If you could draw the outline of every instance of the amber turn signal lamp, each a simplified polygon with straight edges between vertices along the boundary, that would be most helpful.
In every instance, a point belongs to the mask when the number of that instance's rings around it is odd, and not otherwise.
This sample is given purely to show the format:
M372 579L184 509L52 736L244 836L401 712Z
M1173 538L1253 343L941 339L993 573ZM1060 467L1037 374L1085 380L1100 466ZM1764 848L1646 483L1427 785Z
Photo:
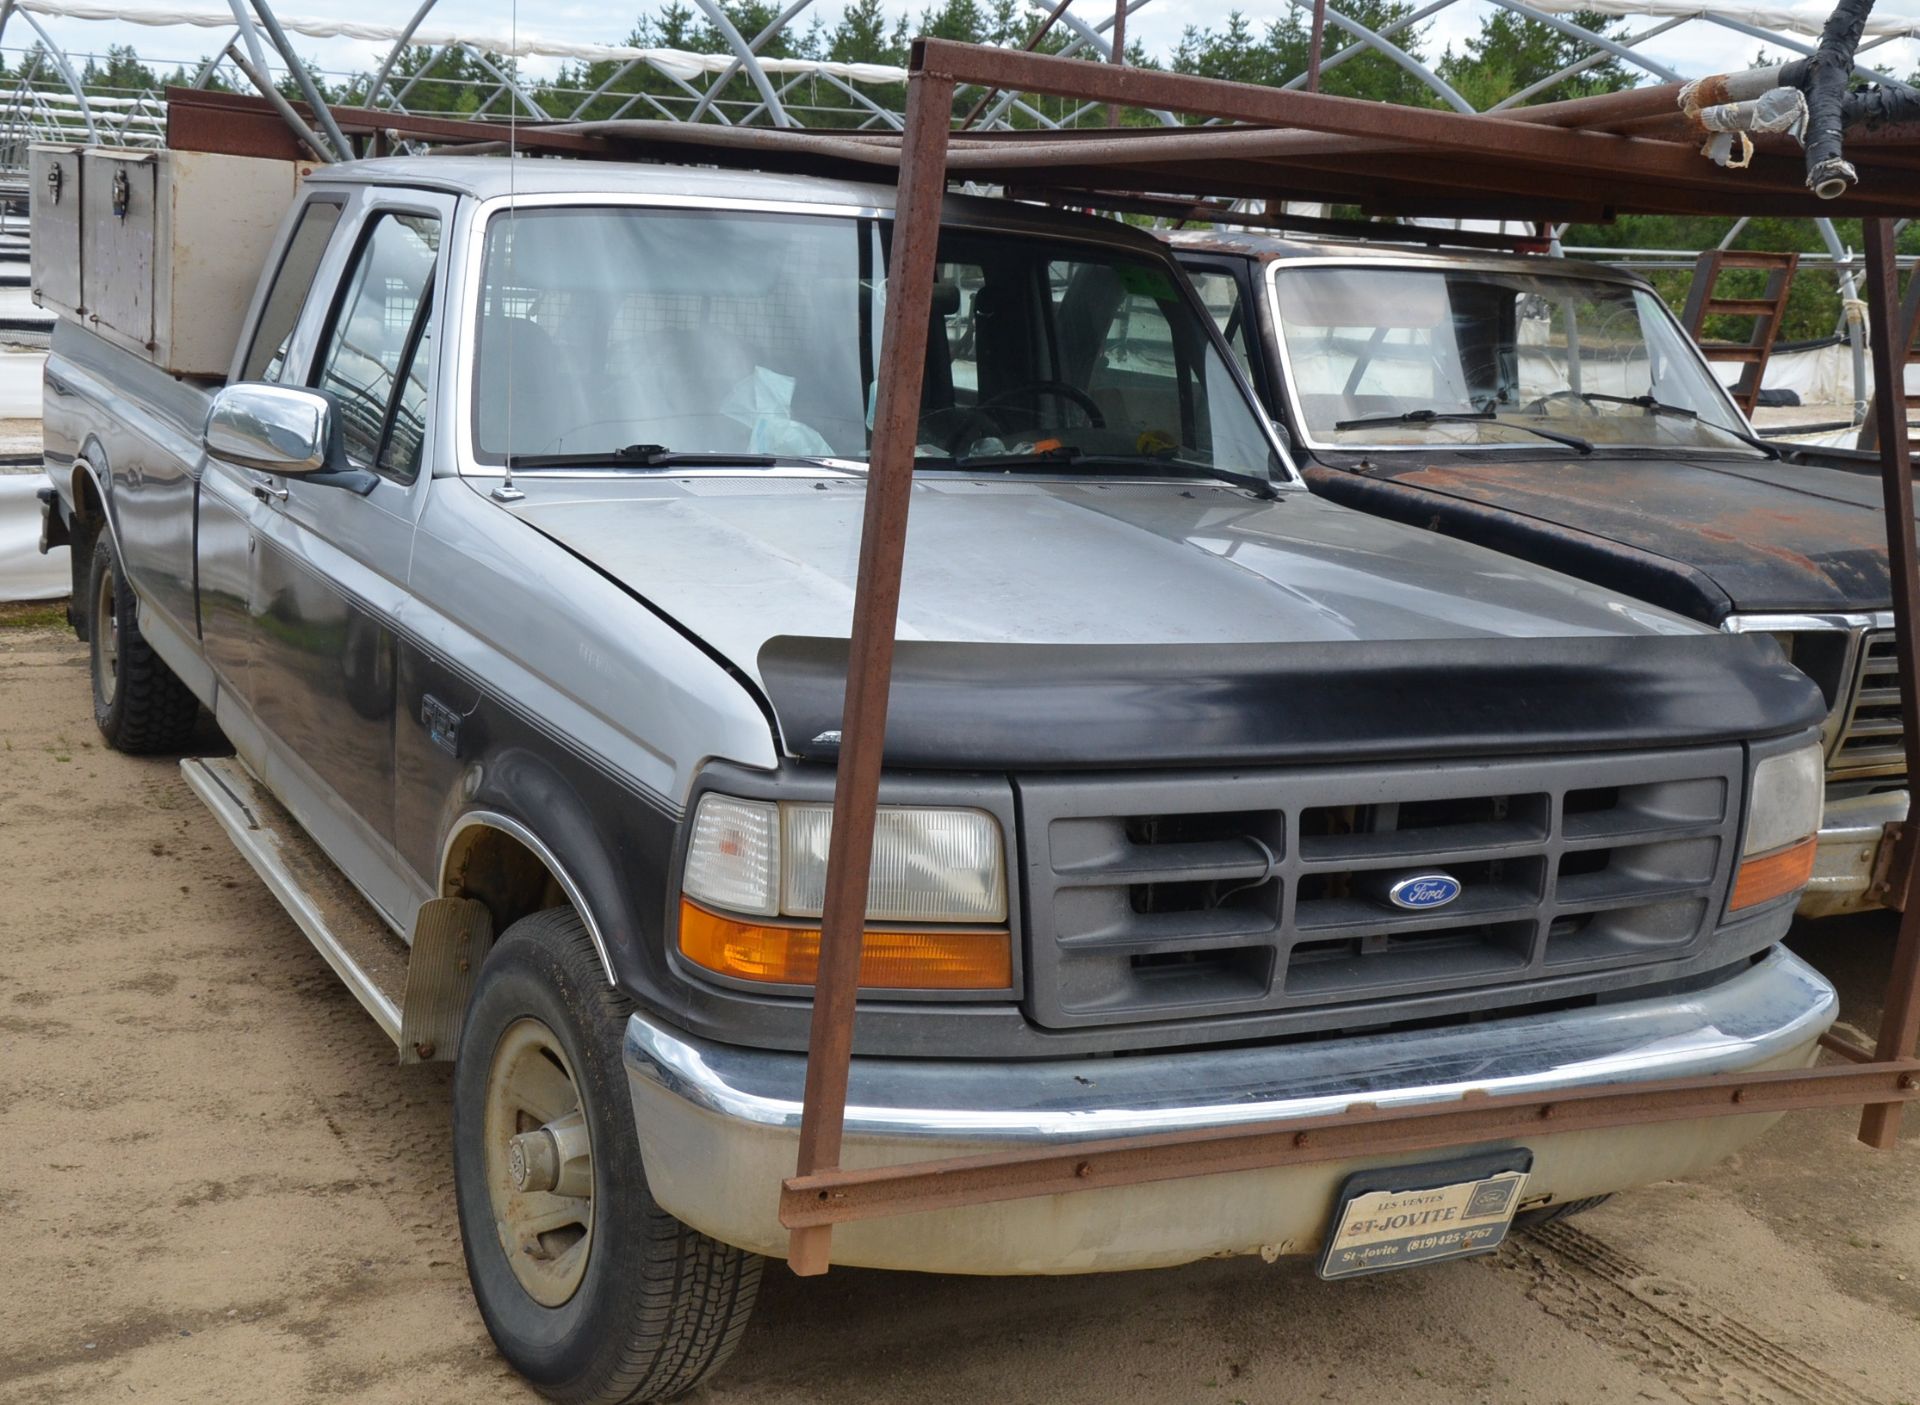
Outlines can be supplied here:
M1010 937L1006 928L883 929L868 928L864 935L859 984L864 989L1006 990L1012 985ZM817 926L787 925L721 915L683 898L680 907L679 945L683 955L701 967L738 980L808 986L816 980L821 934Z
M1729 906L1731 911L1747 908L1790 894L1805 886L1812 875L1817 848L1817 837L1810 837L1800 842L1765 854L1743 860L1737 873Z

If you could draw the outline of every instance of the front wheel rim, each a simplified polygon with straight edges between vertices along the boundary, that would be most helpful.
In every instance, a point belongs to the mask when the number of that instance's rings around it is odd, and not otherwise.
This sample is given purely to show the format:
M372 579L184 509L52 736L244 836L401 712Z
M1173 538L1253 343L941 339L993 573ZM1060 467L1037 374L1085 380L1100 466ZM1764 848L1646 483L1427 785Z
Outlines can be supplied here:
M523 1290L539 1305L557 1309L572 1299L584 1279L593 1240L594 1212L592 1145L577 1080L555 1034L543 1021L529 1017L516 1020L499 1039L489 1072L482 1130L485 1146L485 1173L496 1235L510 1268Z
M118 675L120 660L120 643L116 595L116 573L109 564L102 572L95 596L92 635L95 685L103 704L111 706L117 693Z

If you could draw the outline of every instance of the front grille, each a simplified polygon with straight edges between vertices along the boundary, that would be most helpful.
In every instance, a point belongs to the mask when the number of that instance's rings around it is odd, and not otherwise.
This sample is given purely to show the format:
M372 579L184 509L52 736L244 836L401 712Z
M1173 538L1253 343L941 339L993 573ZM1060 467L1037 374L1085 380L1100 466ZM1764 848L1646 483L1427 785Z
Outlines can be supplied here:
M1898 684L1898 661L1892 631L1868 632L1861 641L1857 677L1831 756L1830 772L1835 778L1895 775L1905 771L1904 724Z
M1478 765L1326 768L1215 775L1025 778L1019 784L1025 838L1032 1019L1048 1028L1299 1009L1507 984L1687 957L1714 927L1732 867L1742 761L1739 747L1707 751L1493 762ZM1459 881L1460 895L1444 907L1406 911L1385 894L1400 878L1439 870Z

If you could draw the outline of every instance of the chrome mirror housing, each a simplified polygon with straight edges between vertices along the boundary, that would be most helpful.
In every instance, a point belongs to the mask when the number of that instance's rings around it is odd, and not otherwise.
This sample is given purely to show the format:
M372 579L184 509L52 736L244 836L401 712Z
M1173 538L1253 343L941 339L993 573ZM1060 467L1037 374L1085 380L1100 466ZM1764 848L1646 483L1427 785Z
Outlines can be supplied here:
M333 426L333 404L329 398L311 390L260 383L243 383L225 387L215 395L202 439L208 455L236 465L278 475L301 476L328 469Z

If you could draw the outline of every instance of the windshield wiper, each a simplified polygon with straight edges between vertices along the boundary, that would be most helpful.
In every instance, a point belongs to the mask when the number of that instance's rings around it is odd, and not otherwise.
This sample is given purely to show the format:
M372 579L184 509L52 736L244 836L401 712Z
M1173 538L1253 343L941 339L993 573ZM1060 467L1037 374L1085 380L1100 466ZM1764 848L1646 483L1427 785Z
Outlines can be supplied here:
M1624 396L1598 392L1574 392L1584 401L1622 404L1643 409L1650 413L1687 419L1740 440L1777 457L1779 453L1775 447L1759 437L1701 417L1696 410L1659 400L1649 393L1637 396Z
M916 468L954 468L962 470L998 470L1058 466L1077 467L1149 467L1177 477L1216 480L1244 487L1263 497L1276 498L1280 495L1270 477L1220 468L1157 455L1087 452L1069 445L1034 451L949 458L922 456L915 458Z
M677 451L658 444L647 443L589 452L510 456L509 466L513 468L582 467L632 464L643 467L663 467L708 464L742 467L771 467L786 463L810 463L814 461L802 458L780 458L772 455L705 451Z
M1594 452L1592 443L1580 437L1498 418L1494 411L1444 412L1427 409L1416 409L1402 414L1337 421L1333 427L1338 431L1406 424L1449 423L1493 423L1505 428L1517 429L1569 447L1584 455Z

